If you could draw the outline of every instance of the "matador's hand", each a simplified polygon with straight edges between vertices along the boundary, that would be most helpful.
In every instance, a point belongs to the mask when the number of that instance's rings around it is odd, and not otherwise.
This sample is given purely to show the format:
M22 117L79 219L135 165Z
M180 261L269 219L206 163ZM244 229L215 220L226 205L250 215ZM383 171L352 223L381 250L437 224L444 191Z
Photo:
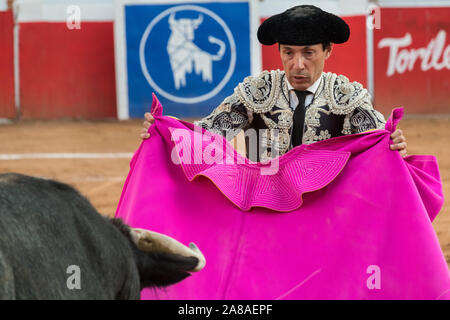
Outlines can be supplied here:
M403 135L403 133L400 129L396 129L391 135L390 137L394 144L390 145L391 150L398 150L401 156L404 157L407 155L407 146L406 139Z
M140 135L142 140L147 139L150 137L150 134L147 132L149 128L154 122L155 120L151 114L151 113L148 112L144 114L145 120L143 124L143 127Z

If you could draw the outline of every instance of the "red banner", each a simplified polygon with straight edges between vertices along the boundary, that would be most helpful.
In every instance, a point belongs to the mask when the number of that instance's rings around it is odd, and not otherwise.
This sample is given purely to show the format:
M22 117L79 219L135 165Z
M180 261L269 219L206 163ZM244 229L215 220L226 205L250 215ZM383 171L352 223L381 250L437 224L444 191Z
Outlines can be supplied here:
M376 108L385 113L395 107L404 106L407 114L418 113L450 113L450 44L446 36L450 33L450 7L441 8L381 8L381 29L374 29L374 70L375 98Z

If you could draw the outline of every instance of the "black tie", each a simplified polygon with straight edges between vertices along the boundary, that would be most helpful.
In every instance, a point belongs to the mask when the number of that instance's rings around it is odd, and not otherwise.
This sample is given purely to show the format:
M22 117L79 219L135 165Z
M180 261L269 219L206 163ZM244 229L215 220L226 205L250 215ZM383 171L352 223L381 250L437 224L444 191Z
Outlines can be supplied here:
M311 93L308 91L300 91L294 90L298 98L299 102L294 112L293 119L292 141L293 147L300 145L302 142L305 114L305 100L306 96Z

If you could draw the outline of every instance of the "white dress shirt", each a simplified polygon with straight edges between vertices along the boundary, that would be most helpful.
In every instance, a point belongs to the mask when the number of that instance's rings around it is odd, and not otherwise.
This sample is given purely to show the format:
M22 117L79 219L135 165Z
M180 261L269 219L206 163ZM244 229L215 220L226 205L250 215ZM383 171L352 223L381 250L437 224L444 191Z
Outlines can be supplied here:
M318 88L322 77L321 75L310 87L305 90L309 91L312 94L308 94L305 98L305 107L307 107L311 103ZM298 104L298 98L292 85L287 80L288 91L289 89L290 106L294 111Z

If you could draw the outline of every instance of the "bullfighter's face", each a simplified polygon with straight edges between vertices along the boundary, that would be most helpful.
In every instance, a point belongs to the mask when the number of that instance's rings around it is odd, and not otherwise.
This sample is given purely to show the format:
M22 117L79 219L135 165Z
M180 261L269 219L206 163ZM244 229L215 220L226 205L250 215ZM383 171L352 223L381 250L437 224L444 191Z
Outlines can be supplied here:
M328 47L324 50L322 44L319 44L304 46L286 45L280 44L279 48L280 50L280 55L287 79L294 89L302 91L305 90L313 84L322 74L324 68L325 60L331 55L332 46Z

